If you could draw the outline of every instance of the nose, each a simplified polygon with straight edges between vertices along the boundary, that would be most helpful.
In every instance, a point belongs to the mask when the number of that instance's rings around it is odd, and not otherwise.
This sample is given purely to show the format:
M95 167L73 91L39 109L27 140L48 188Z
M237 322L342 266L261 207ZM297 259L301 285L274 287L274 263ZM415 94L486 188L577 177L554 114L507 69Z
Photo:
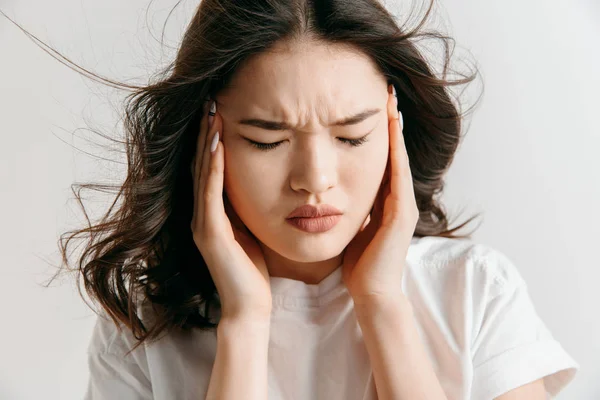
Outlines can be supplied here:
M297 150L293 153L292 160L293 165L290 180L290 187L295 191L305 191L309 193L318 194L326 191L337 184L337 156L335 145L329 135L306 135L298 144Z

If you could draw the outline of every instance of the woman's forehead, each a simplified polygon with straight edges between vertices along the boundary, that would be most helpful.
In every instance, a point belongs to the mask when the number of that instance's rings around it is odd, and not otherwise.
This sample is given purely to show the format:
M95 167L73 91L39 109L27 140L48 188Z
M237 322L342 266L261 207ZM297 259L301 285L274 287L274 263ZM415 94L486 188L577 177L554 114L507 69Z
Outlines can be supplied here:
M227 89L224 90L224 95L232 94L248 103L267 103L269 107L280 105L286 108L310 107L315 108L330 108L337 103L352 101L359 97L376 97L379 92L387 90L387 80L377 69L369 57L341 47L334 50L323 45L303 46L297 50L266 52L252 57L235 72Z

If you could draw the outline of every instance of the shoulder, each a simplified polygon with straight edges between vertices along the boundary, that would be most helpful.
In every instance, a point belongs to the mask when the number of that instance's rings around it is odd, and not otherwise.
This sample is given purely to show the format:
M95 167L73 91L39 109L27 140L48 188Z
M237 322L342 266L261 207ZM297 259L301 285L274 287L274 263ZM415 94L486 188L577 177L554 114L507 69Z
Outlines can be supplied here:
M92 332L91 339L88 346L88 353L93 354L111 354L123 357L137 345L138 341L130 328L120 321L115 322L104 308L100 308L96 315L95 323ZM138 317L141 319L144 326L148 327L148 315L147 306L138 305L136 308ZM138 354L144 351L145 346L141 345L135 349L134 353Z
M105 310L101 309L97 314L90 341L88 347L88 353L108 353L122 356L135 346L136 340L131 330L121 322L115 323Z
M440 237L427 236L413 240L407 256L408 269L406 273L408 283L419 286L421 290L428 288L432 289L432 295L442 296L451 294L472 297L479 301L488 300L502 293L526 284L516 265L508 255L497 248L468 239L456 239Z
M146 353L146 348L143 344L133 349L138 342L129 328L121 322L115 323L105 310L101 308L97 315L87 351L87 358L89 377L85 399L131 398L140 399L152 399L152 391L151 376Z
M438 347L433 353L446 354L449 348L458 353L462 353L472 374L471 399L492 399L533 381L543 378L546 390L553 397L572 380L580 365L570 356L556 339L537 311L536 306L528 291L528 287L513 259L503 251L471 240L434 237L425 237L413 242L407 258L408 264L407 295L413 304L419 325L429 345Z

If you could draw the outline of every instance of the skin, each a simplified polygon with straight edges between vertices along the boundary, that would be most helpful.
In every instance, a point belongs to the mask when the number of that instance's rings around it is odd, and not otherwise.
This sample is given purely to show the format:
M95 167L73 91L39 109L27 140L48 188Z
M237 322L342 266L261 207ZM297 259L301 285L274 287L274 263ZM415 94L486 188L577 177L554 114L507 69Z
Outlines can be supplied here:
M391 95L387 94L383 115L389 124L381 124L377 113L368 147L343 149L336 144L337 131L327 128L328 118L337 119L341 109L365 101L377 101L378 91L368 92L370 86L360 79L368 79L369 61L338 48L300 46L255 58L243 68L234 81L235 98L224 95L217 99L220 118L215 118L215 128L223 131L223 143L211 160L211 174L206 190L200 185L209 212L200 209L199 215L208 220L192 225L199 228L201 245L208 242L207 263L216 277L235 269L255 275L238 278L236 273L228 277L229 283L216 279L216 285L240 293L240 287L231 288L231 281L254 288L267 277L258 277L257 269L247 267L247 258L235 255L245 252L256 266L268 265L270 275L302 280L307 283L317 283L343 261L344 280L354 300L356 314L370 358L379 399L447 399L419 335L411 303L392 282L399 282L406 252L418 218L409 165L396 103ZM269 312L251 339L260 341L255 345L246 343L244 347L257 350L252 358L232 346L231 338L249 330L242 317L230 319L231 324L220 325L218 356L209 390L211 398L222 396L221 390L236 398L243 392L246 397L265 398L268 331ZM346 212L342 221L346 229L336 230L342 223L324 234L306 234L292 228L283 221L288 212L299 204L292 203L296 198L329 202ZM277 138L253 139L258 142L285 142L271 151L262 152L249 145L240 132L245 132L238 118L265 118L263 113L284 119L293 126L286 131L266 132L253 130L252 135L276 135ZM241 222L253 232L264 255L264 260L250 247L238 248L229 244L234 232L223 223L221 193L225 188L230 204L235 210L233 220ZM541 399L545 397L544 381L538 380L508 392L496 399ZM365 90L360 99L346 106L346 94L353 90L334 80L345 73L356 80L346 80ZM386 171L388 146L390 150L391 169L383 187L381 182ZM349 243L348 252L329 257L330 248L338 246L343 250ZM249 377L244 367L250 361L257 376ZM330 79L311 78L309 71L324 74ZM212 253L221 253L221 259L210 262ZM209 162L203 162L202 176L206 176ZM243 115L243 107L251 108L250 116ZM381 77L371 68L373 81ZM257 294L244 292L245 299ZM377 196L381 185L384 196ZM200 149L207 146L200 139ZM283 209L290 201L290 209ZM383 154L374 155L383 148Z
M238 69L229 86L216 96L217 110L222 119L222 139L225 155L224 190L233 210L257 240L263 252L269 275L299 280L309 284L317 284L342 263L344 249L362 227L366 225L386 169L389 149L388 118L386 107L388 100L387 81L369 57L350 48L315 42L280 43L272 50L250 59ZM305 233L288 224L284 218L295 208L306 203L326 203L334 206L344 213L339 223L329 231L322 233ZM259 119L288 123L290 129L270 130L239 123L243 119ZM370 109L380 110L360 123L344 126L330 126L335 122ZM283 142L273 149L263 151L253 146L248 140L263 143ZM367 141L356 148L340 139L358 139L368 134Z

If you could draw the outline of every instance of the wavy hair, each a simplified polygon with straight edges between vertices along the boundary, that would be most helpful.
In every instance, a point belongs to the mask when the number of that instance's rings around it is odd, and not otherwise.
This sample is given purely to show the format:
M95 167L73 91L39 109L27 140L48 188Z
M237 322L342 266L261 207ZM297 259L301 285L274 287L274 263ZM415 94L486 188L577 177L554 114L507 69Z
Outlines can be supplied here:
M414 28L399 26L393 14L378 0L202 0L188 26L174 60L148 85L136 86L113 81L84 69L44 44L42 49L69 67L91 79L114 88L131 91L125 98L124 107L124 145L127 158L127 175L119 185L93 184L72 184L72 189L86 217L87 227L62 233L59 242L63 267L76 275L77 287L81 296L81 279L88 295L101 306L116 324L123 323L138 341L132 351L143 342L158 340L159 335L175 329L188 333L192 328L213 329L218 325L211 319L211 308L219 305L218 294L208 269L192 237L191 226L193 199L190 165L194 154L204 102L226 87L239 66L252 56L269 50L276 42L309 39L332 45L346 45L371 57L380 71L398 90L398 108L402 111L404 122L404 137L410 161L416 199L420 213L414 237L434 236L469 239L470 235L455 234L478 215L451 229L444 206L436 199L444 187L444 176L450 165L460 142L462 121L469 110L462 112L458 96L452 96L451 87L470 83L477 77L477 68L455 80L447 78L454 47L453 39L441 33L423 29L433 8L434 0L430 1L424 16ZM113 203L98 222L91 223L79 193L83 188L116 193ZM442 44L444 51L438 59L444 65L441 74L435 74L433 67L418 48L419 40L433 39ZM69 268L68 246L74 239L84 239L85 245L73 268ZM153 326L140 319L138 294L153 309ZM43 43L18 25L36 43Z

